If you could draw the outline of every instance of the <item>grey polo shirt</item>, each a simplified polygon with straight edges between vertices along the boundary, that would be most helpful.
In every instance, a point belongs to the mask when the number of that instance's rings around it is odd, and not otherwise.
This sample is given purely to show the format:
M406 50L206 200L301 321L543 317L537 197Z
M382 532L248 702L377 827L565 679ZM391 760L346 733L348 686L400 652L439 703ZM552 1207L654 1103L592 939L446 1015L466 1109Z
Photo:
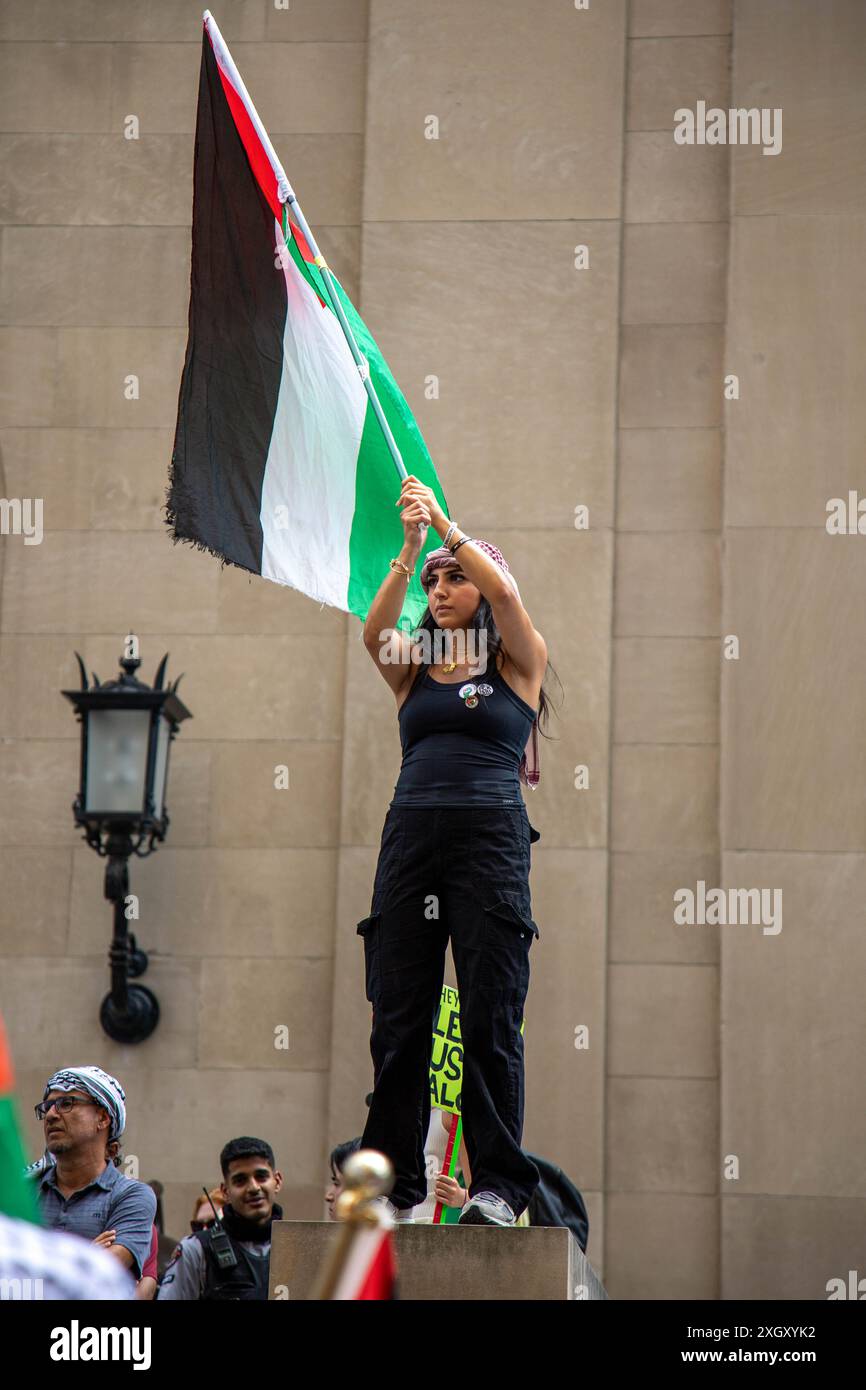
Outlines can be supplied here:
M56 1165L52 1164L38 1182L40 1208L46 1225L54 1229L76 1234L91 1240L107 1229L116 1229L115 1243L125 1246L133 1256L135 1277L140 1278L143 1265L149 1255L156 1207L156 1196L152 1189L142 1182L128 1178L111 1162L107 1162L103 1172L88 1185L65 1198L56 1186Z

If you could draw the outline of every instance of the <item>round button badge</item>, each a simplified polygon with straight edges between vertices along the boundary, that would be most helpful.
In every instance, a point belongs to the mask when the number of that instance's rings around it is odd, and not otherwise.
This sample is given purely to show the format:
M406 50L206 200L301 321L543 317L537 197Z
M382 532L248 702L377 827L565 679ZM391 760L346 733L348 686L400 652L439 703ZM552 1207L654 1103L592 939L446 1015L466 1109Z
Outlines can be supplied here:
M475 696L477 687L472 682L462 685L458 692L461 698L465 698Z
M467 697L465 703L468 708L473 708L477 706L479 702L477 695L474 694Z

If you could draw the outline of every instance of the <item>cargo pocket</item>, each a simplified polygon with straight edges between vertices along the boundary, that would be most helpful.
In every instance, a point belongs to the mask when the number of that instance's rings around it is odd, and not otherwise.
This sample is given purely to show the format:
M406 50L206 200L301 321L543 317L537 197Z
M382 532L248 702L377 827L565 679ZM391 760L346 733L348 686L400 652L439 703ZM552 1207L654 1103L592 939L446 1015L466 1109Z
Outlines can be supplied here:
M380 954L379 925L382 913L376 912L357 923L356 934L363 937L365 960L365 990L367 1001L374 1005L379 984L380 970L379 958Z
M480 981L482 989L494 993L501 998L523 1004L529 983L529 952L533 940L541 935L525 904L525 899L520 893L501 890L483 907L484 919L483 949Z

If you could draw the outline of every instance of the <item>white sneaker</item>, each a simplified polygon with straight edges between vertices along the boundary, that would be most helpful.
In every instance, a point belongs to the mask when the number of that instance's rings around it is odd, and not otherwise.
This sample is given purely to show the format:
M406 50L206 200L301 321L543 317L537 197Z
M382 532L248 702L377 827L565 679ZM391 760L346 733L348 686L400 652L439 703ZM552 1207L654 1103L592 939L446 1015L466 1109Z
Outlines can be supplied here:
M493 1224L505 1226L515 1226L516 1218L510 1206L499 1195L489 1191L483 1191L470 1198L465 1205L458 1220L458 1224Z
M373 1199L372 1205L384 1206L395 1221L403 1223L406 1222L413 1224L415 1223L411 1214L414 1208L397 1208L388 1196L380 1196Z

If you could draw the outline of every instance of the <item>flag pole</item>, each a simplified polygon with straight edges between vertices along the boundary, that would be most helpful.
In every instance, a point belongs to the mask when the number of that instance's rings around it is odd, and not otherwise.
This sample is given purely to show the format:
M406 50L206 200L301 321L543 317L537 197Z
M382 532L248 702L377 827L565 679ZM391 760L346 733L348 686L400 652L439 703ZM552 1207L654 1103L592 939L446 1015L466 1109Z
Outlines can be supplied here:
M456 1173L461 1139L461 1129L462 1119L461 1115L455 1112L452 1117L443 1165L443 1170L451 1177L456 1177ZM443 1224L444 1204L437 1199L431 1224Z
M408 475L395 439L383 411L371 377L366 359L361 354L336 290L327 263L323 257L291 187L287 186L289 192L284 202L292 207L301 230L314 256L314 262L319 269L327 289L331 305L340 324L383 434L399 477L404 480ZM282 200L282 187L279 194Z
M221 62L245 105L252 124L267 155L277 180L279 201L284 205L292 207L299 226L309 246L327 288L333 310L343 332L389 450L399 478L404 480L408 475L395 439L384 413L369 372L369 364L362 355L345 314L326 262L322 255L268 135L263 125L215 20L209 10L204 10L203 21L220 56Z

